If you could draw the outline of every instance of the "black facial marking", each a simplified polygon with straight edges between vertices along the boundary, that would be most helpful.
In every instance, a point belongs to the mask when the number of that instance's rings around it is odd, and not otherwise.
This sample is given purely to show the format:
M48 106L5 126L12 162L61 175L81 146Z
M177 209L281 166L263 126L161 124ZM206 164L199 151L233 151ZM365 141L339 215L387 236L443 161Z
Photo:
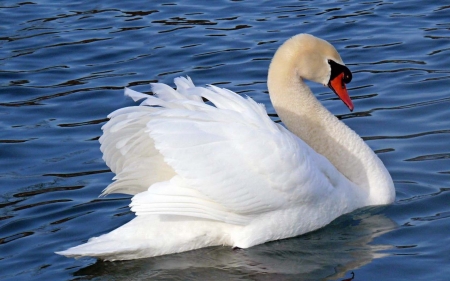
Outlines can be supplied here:
M330 81L342 73L344 73L344 75L343 82L346 84L350 83L350 82L352 79L352 74L351 72L346 66L339 64L332 60L328 60L329 66L330 64L331 70Z

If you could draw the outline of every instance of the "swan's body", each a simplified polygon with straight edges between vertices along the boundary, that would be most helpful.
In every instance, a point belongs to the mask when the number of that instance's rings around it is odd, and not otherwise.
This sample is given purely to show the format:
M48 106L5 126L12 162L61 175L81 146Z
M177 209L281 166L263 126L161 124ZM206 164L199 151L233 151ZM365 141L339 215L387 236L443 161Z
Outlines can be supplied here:
M185 251L209 246L222 245L245 248L269 241L296 236L324 226L339 216L364 206L391 203L395 196L392 179L381 161L359 136L322 106L303 82L303 78L329 85L352 110L352 105L342 81L349 82L351 75L334 48L327 42L309 35L303 34L291 38L279 48L269 68L268 83L271 100L278 114L289 130L271 121L263 106L227 90L211 86L207 88L195 87L190 79L176 78L176 91L164 84L152 84L153 90L157 97L146 95L127 89L125 93L135 100L145 99L140 106L119 109L109 116L110 120L103 128L104 133L100 140L105 162L116 175L116 181L105 189L104 194L123 193L134 195L130 208L138 215L132 221L107 234L91 239L86 243L58 253L72 257L91 256L109 260L142 258ZM202 97L212 102L216 107L203 103Z

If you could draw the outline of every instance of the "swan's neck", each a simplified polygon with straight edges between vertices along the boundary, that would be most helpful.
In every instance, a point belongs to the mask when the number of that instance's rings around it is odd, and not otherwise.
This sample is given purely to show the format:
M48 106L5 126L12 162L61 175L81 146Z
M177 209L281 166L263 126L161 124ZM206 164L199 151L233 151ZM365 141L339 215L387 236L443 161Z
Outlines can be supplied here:
M270 66L268 78L268 85L271 101L278 115L289 130L304 141L317 152L325 157L345 176L359 187L367 190L369 204L382 204L391 203L394 199L394 191L392 179L381 161L364 141L352 130L327 110L315 97L299 75L291 60L275 56Z

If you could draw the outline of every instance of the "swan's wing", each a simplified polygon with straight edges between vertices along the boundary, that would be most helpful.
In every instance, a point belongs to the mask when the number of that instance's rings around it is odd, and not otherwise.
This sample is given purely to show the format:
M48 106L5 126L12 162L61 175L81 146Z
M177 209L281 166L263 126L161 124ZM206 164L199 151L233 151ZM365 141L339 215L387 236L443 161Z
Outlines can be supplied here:
M261 213L290 207L294 204L312 204L333 189L330 179L337 172L326 159L318 155L303 142L283 127L274 123L267 115L263 105L258 104L249 98L244 98L230 91L212 86L208 88L193 87L186 89L184 95L201 96L212 102L214 107L197 100L183 98L177 94L171 94L172 88L158 84L153 85L153 89L163 101L171 105L166 106L156 100L144 101L143 104L158 105L148 121L146 133L154 141L154 145L177 176L173 177L166 186L154 185L147 191L134 196L131 206L137 215L154 214L170 214L190 216L212 219L238 224L245 224L255 216ZM166 98L170 95L175 98L171 100Z
M175 175L173 169L164 162L161 154L155 149L153 140L145 133L146 129L146 125L150 119L150 115L154 112L154 108L141 106L137 106L120 109L107 116L111 119L102 127L103 133L99 140L101 144L100 148L103 153L103 158L112 171L116 174L114 181L103 191L102 195L113 193L124 193L133 195L146 190L154 183L167 180L171 178Z
M99 140L101 144L100 148L103 153L103 158L106 163L115 174L114 181L103 191L102 195L113 193L137 194L146 190L153 184L171 179L175 174L172 168L165 163L163 157L155 147L153 139L146 132L148 123L152 117L152 114L158 111L158 108L145 106L143 105L155 105L167 108L175 108L179 107L193 109L190 105L178 105L170 100L193 101L202 101L201 97L186 93L186 89L195 87L190 79L177 79L178 86L177 91L164 84L158 84L157 88L161 94L158 98L140 93L129 89L125 89L125 95L129 96L135 101L145 99L141 106L136 106L124 108L115 111L108 116L110 120L102 127L103 133Z

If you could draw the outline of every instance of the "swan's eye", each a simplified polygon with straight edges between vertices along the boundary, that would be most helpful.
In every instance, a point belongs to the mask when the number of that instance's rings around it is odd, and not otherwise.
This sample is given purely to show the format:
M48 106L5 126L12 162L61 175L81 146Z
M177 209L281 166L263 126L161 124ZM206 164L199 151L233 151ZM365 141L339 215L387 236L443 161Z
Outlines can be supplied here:
M345 66L337 63L334 61L330 59L328 59L328 62L331 68L330 81L332 80L339 75L343 73L344 74L343 79L342 79L345 84L348 84L352 79L352 74L350 70Z
M346 72L344 69L344 75L343 82L346 84L350 83L352 79L352 74L348 68L347 67Z

